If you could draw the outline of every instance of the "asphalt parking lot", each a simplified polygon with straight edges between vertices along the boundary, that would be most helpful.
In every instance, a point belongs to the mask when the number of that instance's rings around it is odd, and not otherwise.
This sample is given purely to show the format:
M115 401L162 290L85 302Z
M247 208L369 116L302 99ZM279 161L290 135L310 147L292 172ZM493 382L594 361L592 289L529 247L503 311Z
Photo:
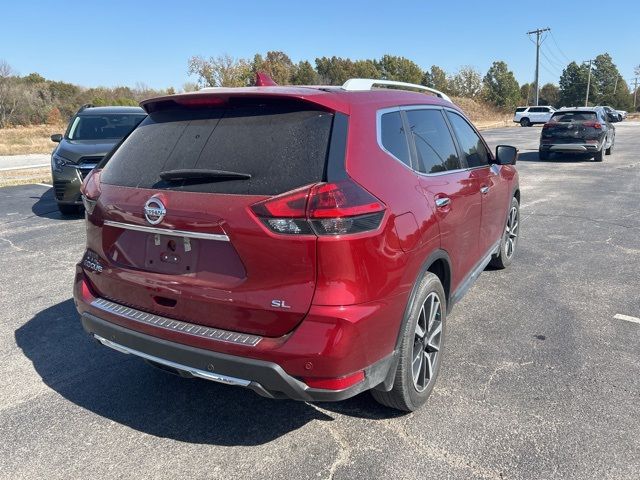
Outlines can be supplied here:
M63 219L57 212L50 187L39 185L0 188L0 478L285 478L289 479L456 478L586 478L638 479L640 467L640 324L616 316L640 317L640 121L617 124L616 150L600 164L576 157L539 162L536 147L541 128L510 128L483 132L490 144L509 143L522 149L519 164L523 200L519 251L513 265L506 271L486 271L449 318L447 345L438 382L426 407L411 415L398 415L377 405L367 393L342 403L314 405L265 399L243 389L171 376L146 366L143 362L97 345L83 333L70 296L75 264L84 249L83 218Z

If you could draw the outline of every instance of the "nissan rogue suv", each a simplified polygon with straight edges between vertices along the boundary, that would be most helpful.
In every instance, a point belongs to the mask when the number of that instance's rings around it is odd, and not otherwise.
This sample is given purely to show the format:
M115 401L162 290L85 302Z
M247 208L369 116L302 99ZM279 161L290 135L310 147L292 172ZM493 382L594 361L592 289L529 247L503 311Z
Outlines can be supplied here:
M280 87L260 79L256 87L215 89L151 99L141 104L149 116L84 181L83 192L87 215L87 249L76 270L74 296L84 329L100 343L174 373L249 388L263 396L307 401L342 400L369 389L381 404L409 412L423 404L432 390L441 364L447 315L489 263L500 269L512 263L518 240L520 195L514 147L498 145L495 156L461 110L436 90L437 96L400 89L425 87L378 80L351 79L341 87Z
M51 166L54 192L58 208L63 215L71 215L79 213L82 207L80 188L83 180L88 174L116 144L144 119L147 114L139 107L122 107L118 106L96 107L88 104L81 107L71 120L64 135L60 134L51 135L51 140L58 143L51 155Z

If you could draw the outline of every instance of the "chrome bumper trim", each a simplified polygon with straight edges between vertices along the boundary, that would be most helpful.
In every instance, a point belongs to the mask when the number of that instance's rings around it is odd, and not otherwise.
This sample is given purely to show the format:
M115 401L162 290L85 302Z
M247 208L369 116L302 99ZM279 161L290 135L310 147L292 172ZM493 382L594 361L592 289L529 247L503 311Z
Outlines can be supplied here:
M189 374L193 376L220 383L238 386L247 387L251 382L247 380L229 376L218 374L188 366L164 359L135 350L104 338L94 333L94 338L104 345L125 354L131 354L142 358Z
M176 236L207 240L224 241L230 241L228 236L223 234L215 234L182 230L175 230L164 228L145 226L126 223L108 220L104 220L104 225L123 229L143 232L164 235Z
M106 312L143 324L171 331L179 332L202 338L252 347L255 347L263 338L259 336L246 334L192 324L145 312L118 304L102 298L97 298L91 302L91 306Z

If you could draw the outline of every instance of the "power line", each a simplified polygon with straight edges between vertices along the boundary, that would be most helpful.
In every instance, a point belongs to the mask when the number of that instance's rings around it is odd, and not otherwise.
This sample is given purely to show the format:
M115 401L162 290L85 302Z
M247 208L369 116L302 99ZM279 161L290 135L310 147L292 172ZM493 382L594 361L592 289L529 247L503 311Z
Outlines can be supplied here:
M559 60L552 52L549 48L544 49L544 44L541 52L550 64L557 68L562 69L564 69L566 65L563 61ZM552 58L549 58L545 53L545 52L552 56Z
M535 106L539 105L539 57L541 41L541 35L542 33L550 31L551 29L547 27L547 28L538 29L527 32L527 36L528 35L536 34L536 56L535 79Z
M555 37L551 31L549 33L551 37L553 42L558 50L568 63L572 62L571 61L569 58L563 51L558 44L558 43L555 38Z

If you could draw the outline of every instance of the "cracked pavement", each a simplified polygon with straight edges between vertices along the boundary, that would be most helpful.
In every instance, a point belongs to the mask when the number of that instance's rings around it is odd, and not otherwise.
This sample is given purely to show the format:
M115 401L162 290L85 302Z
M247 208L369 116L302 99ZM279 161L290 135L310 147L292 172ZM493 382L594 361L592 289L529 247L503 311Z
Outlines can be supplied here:
M521 237L515 261L508 271L486 271L448 318L447 339L440 376L429 403L415 414L403 415L380 408L367 393L342 403L314 404L266 400L249 391L203 381L180 379L146 366L143 362L97 345L82 332L71 298L74 265L83 252L84 227L82 218L62 219L56 210L51 190L39 185L0 188L0 359L0 478L211 478L338 479L411 478L494 479L587 478L636 479L640 468L640 325L613 318L617 314L640 317L640 122L617 124L616 150L600 164L573 157L539 162L536 147L541 128L507 128L482 132L491 144L508 143L521 148L520 171L522 192Z

